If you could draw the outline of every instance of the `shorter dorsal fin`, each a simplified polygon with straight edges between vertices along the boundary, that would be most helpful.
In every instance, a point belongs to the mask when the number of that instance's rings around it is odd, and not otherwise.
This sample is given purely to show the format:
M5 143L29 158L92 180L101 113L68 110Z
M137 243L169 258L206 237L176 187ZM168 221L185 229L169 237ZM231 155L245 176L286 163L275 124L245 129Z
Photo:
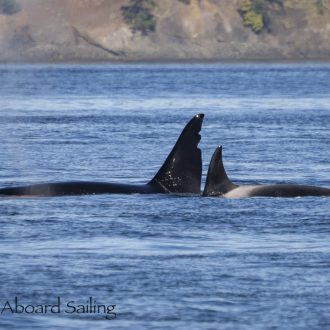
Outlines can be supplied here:
M156 175L149 183L149 185L153 185L164 191L169 193L190 194L200 194L200 189L202 169L201 151L198 147L201 137L199 133L200 132L204 116L203 114L197 114L188 123L183 130L175 145L162 166Z
M208 170L207 177L203 194L203 196L215 196L222 195L233 189L238 186L233 184L227 175L223 165L222 156L222 145L216 148L211 159Z

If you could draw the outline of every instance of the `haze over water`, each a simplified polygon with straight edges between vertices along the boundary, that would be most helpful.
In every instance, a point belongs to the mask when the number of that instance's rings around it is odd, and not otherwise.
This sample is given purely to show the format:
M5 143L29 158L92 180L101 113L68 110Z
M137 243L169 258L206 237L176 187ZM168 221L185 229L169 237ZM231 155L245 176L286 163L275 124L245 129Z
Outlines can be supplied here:
M49 198L0 198L0 309L7 300L13 302L16 295L23 304L55 304L58 296L63 303L87 304L89 296L101 304L116 305L117 319L108 321L103 314L12 314L8 312L0 314L0 327L16 329L109 329L327 329L330 325L330 198L260 198L229 200L218 198L186 197L163 195L97 195ZM229 176L237 183L298 183L330 187L330 66L322 64L259 64L207 65L189 64L151 65L139 64L135 65L50 65L0 66L0 187L50 181L83 180L147 183L162 164L187 121L196 113L205 113L200 146L203 153L203 183L211 155L217 145L223 145L224 161Z

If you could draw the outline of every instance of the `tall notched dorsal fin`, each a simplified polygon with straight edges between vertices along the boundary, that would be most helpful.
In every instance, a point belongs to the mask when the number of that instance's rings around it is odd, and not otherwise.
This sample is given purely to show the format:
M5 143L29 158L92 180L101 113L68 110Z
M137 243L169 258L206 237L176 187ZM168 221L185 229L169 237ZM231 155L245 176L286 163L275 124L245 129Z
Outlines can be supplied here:
M233 189L238 186L233 184L227 175L223 165L222 156L222 146L218 146L214 152L209 165L205 187L203 192L203 196L215 196L222 195Z
M197 114L190 120L183 130L175 145L162 166L156 175L149 183L150 185L154 185L167 192L171 193L194 194L200 194L200 190L202 170L202 164L201 151L198 147L201 137L199 134L202 124L204 116L203 114Z

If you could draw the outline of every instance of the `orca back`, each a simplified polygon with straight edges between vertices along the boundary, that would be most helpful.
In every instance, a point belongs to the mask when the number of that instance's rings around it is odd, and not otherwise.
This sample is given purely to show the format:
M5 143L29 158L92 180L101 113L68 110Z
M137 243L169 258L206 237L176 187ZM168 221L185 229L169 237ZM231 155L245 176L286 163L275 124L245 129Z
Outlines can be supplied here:
M316 196L330 196L330 190L329 188L314 186L303 185L291 184L274 184L272 185L262 185L254 187L249 194L249 197L286 197L288 198L293 197Z
M133 193L149 194L156 193L200 194L200 189L202 169L202 163L201 152L197 145L201 138L199 134L202 125L204 114L198 114L191 119L185 127L168 157L154 178L147 185L131 185L115 183L99 182L58 182L7 188L0 189L0 196L54 196L77 195L112 193L128 194Z

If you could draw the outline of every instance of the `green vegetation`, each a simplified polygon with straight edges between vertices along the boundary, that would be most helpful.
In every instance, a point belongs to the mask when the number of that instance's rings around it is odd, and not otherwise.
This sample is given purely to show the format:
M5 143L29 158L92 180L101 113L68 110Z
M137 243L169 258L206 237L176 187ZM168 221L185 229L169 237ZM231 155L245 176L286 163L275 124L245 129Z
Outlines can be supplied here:
M245 0L241 6L239 10L240 13L243 19L243 24L246 26L250 26L253 31L257 33L261 32L264 26L263 18L262 14L259 13L255 11L253 7L254 1L252 0Z
M156 25L156 20L152 13L152 10L155 6L155 2L152 0L130 0L130 5L121 7L122 13L124 20L130 27L133 32L141 32L143 36L147 34L152 31L155 31Z
M315 3L315 5L319 14L322 15L323 15L325 10L326 10L325 0L316 0Z
M0 0L0 14L7 15L13 15L21 11L21 6L15 1L17 0Z
M189 5L191 1L192 0L177 0L185 4Z
M243 19L243 24L251 28L255 33L259 33L265 29L269 31L270 27L270 15L269 13L273 7L273 4L283 8L283 0L244 0L239 10L240 15Z
M9 15L13 15L19 12L21 9L20 5L15 1L17 0L0 0L0 14Z

